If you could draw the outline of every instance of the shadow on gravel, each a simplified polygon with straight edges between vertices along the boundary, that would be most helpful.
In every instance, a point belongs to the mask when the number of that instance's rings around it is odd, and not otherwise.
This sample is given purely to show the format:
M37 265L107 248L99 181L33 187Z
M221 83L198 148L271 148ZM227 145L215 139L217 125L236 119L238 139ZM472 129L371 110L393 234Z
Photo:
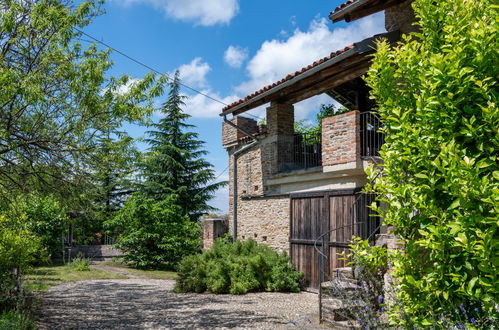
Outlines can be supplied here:
M177 294L155 285L121 282L113 282L97 281L95 282L84 282L68 287L64 290L57 290L48 292L45 297L41 315L40 329L142 329L146 328L157 329L214 328L250 327L260 323L270 323L282 328L287 323L281 318L251 311L252 302L249 296L248 301L243 297L238 298L238 309L230 305L229 296L218 296L206 294Z

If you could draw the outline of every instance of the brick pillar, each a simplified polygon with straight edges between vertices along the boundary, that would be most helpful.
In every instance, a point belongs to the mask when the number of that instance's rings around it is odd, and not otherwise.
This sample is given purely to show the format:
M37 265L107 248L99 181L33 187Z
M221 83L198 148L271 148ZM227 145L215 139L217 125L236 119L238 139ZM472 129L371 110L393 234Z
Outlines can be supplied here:
M361 141L360 134L360 112L356 110L347 113L330 117L324 118L322 122L322 164L324 168L329 167L338 167L345 164L358 163L360 160Z
M228 231L226 220L222 218L213 218L207 219L202 220L203 224L203 249L210 249L213 245L216 239L224 236Z
M416 27L411 24L416 21L414 12L412 8L412 1L406 1L398 5L393 6L385 10L385 27L388 32L394 31L398 30L403 33L408 33L416 31Z
M224 122L222 125L222 145L225 146L236 142L247 137L244 133ZM259 128L256 121L246 117L238 116L230 120L231 122L245 130L250 134L254 134L258 132Z
M276 173L284 169L293 162L294 117L294 106L290 104L284 104L272 103L270 107L267 108L267 113L266 117L267 121L267 132L269 137L274 140L270 156L272 159L269 165L271 166L270 173Z

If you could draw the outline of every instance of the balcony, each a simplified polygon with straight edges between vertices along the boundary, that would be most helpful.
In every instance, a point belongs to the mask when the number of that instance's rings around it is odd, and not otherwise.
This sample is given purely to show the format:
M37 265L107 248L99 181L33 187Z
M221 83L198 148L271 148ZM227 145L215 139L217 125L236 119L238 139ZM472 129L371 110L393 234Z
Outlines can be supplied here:
M305 169L322 166L322 153L321 134L311 134L295 133L294 137L293 146L293 164L296 169Z
M383 126L378 116L372 112L366 112L353 111L346 113L326 118L323 120L322 133L322 164L324 172L333 172L356 171L360 173L364 171L365 164L363 162L379 156L379 152L384 142L384 137L382 132L380 131Z
M384 135L381 131L383 125L379 117L375 113L371 112L365 112L360 114L360 127L361 149L360 154L362 158L379 157L379 152L381 147L384 143Z

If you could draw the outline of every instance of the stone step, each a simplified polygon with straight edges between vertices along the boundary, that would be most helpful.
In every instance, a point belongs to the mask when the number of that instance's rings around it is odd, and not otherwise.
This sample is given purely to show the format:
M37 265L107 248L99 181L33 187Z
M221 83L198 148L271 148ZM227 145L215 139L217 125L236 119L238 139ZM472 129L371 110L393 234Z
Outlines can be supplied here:
M325 295L340 295L343 293L352 293L350 292L356 293L360 289L356 280L342 280L334 279L330 281L321 284L322 294Z
M335 321L356 321L363 311L365 307L360 305L345 303L340 306L337 306L325 304L322 307L322 312L323 318L328 318Z
M343 330L352 329L359 329L362 327L358 322L358 321L351 320L343 321L336 321L328 317L323 317L322 321L327 323L333 327L333 329Z
M331 276L332 278L349 279L354 279L354 274L352 268L353 267L344 267L342 268L337 268L333 270L332 269Z

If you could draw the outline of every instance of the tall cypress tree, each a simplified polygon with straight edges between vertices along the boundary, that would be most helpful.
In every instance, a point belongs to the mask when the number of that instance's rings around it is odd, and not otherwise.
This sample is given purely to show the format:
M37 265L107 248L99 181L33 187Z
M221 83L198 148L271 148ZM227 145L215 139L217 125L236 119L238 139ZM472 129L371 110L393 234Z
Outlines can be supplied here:
M150 146L146 158L143 171L143 193L148 197L160 200L164 199L169 195L174 194L178 195L178 203L184 213L189 215L192 220L197 220L202 213L217 210L207 204L217 189L226 184L225 182L212 183L216 179L212 165L202 157L207 153L203 148L204 142L198 139L198 134L192 131L196 127L186 123L190 116L182 111L185 97L180 94L180 81L178 72L176 72L167 101L161 106L161 112L164 117L156 124L152 124L153 130L146 132L149 137L146 141Z

